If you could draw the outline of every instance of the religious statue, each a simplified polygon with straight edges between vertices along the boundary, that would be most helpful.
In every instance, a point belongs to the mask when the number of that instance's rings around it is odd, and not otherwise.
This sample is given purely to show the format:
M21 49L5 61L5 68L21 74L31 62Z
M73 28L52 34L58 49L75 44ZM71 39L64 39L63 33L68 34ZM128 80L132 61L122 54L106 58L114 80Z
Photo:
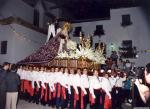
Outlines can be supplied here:
M64 49L64 47L63 47L65 43L66 41L67 43L68 37L68 32L69 32L71 27L70 24L71 23L65 22L63 28L61 28L60 32L56 34L56 35L43 45L35 52L29 56L17 63L22 64L27 64L31 63L30 64L34 63L38 64L39 63L44 63L52 61L58 54L58 53L63 51Z
M58 53L64 52L65 49L67 49L66 46L67 43L69 38L68 32L69 32L71 28L71 24L67 22L65 22L63 26L61 31L60 32L60 44L59 48Z
M82 35L82 33L80 33L80 43L81 47L90 49L92 45L92 41L90 36L88 34L88 38L84 38Z
M97 48L96 46L96 51L102 54L104 54L105 47L105 43L101 42L99 42Z
M84 47L90 49L92 45L92 41L90 36L88 34L88 38L85 39L84 43Z

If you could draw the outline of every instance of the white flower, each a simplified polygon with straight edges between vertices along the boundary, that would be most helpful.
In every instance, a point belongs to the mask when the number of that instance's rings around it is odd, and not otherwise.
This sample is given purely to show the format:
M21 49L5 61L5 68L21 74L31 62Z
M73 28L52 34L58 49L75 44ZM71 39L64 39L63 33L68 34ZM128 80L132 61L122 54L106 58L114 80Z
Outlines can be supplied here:
M95 59L94 59L96 63L103 64L105 64L105 60L106 60L102 53L100 52L95 51L95 57L94 55Z
M57 58L63 58L61 59L65 58L68 58L69 57L67 52L65 51L66 52L62 52L58 54Z
M75 50L77 47L77 46L76 42L72 41L73 40L68 40L67 45L67 49Z

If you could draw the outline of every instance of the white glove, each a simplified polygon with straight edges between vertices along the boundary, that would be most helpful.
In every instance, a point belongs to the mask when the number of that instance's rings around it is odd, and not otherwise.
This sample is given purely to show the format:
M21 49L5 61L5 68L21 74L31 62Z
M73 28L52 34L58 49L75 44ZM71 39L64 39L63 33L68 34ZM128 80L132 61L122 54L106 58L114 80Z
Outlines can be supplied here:
M111 99L111 95L110 94L109 99Z
M78 90L77 92L76 90L76 94L79 94Z
M95 100L96 96L93 94L92 95L92 96Z

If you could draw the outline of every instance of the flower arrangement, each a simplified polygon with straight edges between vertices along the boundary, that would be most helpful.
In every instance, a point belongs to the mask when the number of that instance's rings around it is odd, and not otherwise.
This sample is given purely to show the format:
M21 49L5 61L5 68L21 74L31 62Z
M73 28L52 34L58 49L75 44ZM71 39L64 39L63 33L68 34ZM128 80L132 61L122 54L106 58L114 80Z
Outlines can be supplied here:
M84 59L88 59L97 63L98 64L105 64L105 60L106 60L102 53L97 51L94 51L91 47L90 49L86 48L81 48L81 46L79 51L77 48L75 52L70 52L69 54L66 52L59 53L57 57L58 58L65 59L63 58L74 59L78 59L83 58Z
M72 41L73 40L68 40L67 45L66 43L67 49L72 50L76 50L77 49L77 45L76 42Z

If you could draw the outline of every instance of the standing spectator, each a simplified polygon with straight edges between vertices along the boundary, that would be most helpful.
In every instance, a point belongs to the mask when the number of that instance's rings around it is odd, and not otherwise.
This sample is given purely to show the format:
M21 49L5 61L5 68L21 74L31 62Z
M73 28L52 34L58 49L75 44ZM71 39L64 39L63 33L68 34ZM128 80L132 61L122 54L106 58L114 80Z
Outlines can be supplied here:
M17 100L18 96L18 89L20 84L20 80L19 76L16 72L17 68L16 70L16 65L12 65L11 68L11 69L8 73L6 79L7 90L6 97L6 109L16 109Z
M126 73L124 73L124 76L126 76L126 81L124 81L123 92L123 97L125 102L129 103L129 102L128 99L129 101L131 94L130 96L131 92L130 94L131 86L131 81L128 77Z
M132 65L130 61L128 60L126 60L125 65L125 70L127 73L131 73L130 72L132 68Z
M117 64L118 56L116 51L112 51L112 53L110 57L111 57L112 61L114 61L117 67Z
M113 64L113 62L111 58L107 58L106 63L107 65L107 69L111 69ZM105 68L105 70L106 70L106 69Z
M1 69L0 70L0 109L5 109L6 99L6 75L7 71L9 68L9 64L10 63L6 62L3 64L3 68Z
M125 64L123 60L121 59L119 59L118 67L122 72L124 69L124 64Z

